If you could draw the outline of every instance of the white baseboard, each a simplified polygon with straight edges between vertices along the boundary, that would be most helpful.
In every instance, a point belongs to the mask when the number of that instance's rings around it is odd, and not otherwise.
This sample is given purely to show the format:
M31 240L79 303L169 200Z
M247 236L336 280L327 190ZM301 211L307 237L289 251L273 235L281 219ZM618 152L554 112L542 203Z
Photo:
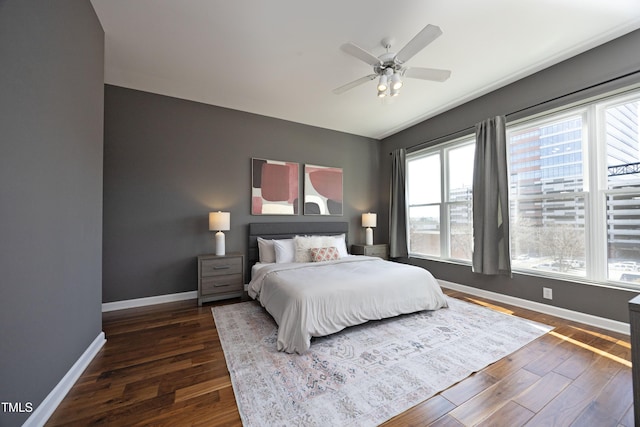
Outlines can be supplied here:
M532 310L546 314L612 331L625 334L630 336L630 324L596 316L545 304L506 295L492 292L468 286L442 280L437 280L442 287L501 302L515 306Z
M191 291L187 292L172 294L149 297L127 300L105 303L102 304L102 312L106 312L124 309L132 308L178 301L193 299L197 299L197 291Z
M21 427L39 427L44 425L51 416L75 383L105 343L106 341L104 332L100 332L90 345L61 380L34 411Z

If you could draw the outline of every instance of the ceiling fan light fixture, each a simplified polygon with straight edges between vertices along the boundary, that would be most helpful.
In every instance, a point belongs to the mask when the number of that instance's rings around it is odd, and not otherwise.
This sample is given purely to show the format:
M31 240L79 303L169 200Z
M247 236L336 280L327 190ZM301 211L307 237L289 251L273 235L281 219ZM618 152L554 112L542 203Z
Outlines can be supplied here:
M399 73L395 72L391 77L391 86L392 90L398 90L403 86L403 82L400 77Z
M388 86L388 79L387 75L383 74L380 77L379 82L377 87L378 91L379 92L383 92L387 90Z
M391 97L395 97L399 95L399 90L392 86L390 90L390 95Z
M378 90L378 92L377 96L380 98L384 98L386 95L386 87L385 90Z

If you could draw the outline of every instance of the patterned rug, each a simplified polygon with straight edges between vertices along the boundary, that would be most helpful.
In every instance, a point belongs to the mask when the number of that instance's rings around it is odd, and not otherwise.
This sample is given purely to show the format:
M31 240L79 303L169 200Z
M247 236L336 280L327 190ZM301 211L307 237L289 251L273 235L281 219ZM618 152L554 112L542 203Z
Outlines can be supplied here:
M211 308L225 356L242 421L245 426L375 426L412 407L520 348L552 329L544 325L501 313L487 308L448 297L450 308L406 315L353 327L327 337L313 338L310 350L302 355L281 353L276 350L277 325L268 313L254 301Z

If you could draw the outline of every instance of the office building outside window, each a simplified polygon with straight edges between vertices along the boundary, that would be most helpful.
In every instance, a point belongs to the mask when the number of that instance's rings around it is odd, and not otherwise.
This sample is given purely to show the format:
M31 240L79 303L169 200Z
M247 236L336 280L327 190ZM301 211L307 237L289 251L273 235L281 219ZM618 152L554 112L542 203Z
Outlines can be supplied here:
M640 117L640 96L602 107L604 113L603 124L606 137L606 168L607 184L605 193L606 205L607 253L607 271L609 280L640 283L640 131L639 127Z
M510 167L511 243L514 269L533 269L550 272L558 272L580 276L584 276L586 255L584 169L583 165L584 125L585 121L582 112L556 116L510 128L508 132Z

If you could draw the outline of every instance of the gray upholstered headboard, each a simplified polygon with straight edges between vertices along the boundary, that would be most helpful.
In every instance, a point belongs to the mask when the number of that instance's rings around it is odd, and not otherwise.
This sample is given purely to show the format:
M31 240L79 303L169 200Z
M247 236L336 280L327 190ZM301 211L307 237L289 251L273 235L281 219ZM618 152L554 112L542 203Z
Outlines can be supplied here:
M247 273L246 277L250 278L251 267L259 260L259 256L257 238L261 237L265 239L282 239L291 238L297 235L323 235L348 234L348 222L290 222L286 223L249 223L248 261L246 264L247 268Z

